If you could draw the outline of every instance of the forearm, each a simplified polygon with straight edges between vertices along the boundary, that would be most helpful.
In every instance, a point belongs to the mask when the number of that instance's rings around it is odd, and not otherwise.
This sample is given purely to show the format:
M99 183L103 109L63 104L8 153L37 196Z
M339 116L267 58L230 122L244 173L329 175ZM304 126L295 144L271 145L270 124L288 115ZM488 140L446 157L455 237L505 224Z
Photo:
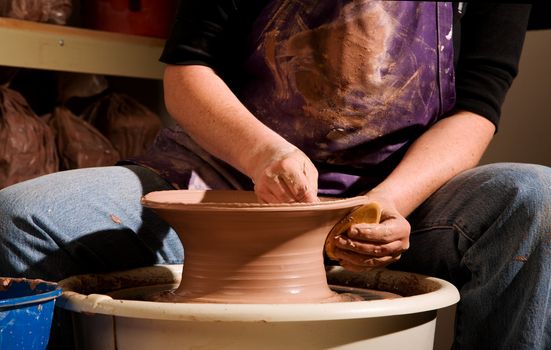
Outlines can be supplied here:
M394 203L398 212L405 217L410 213L440 187L457 174L478 164L494 133L495 127L490 121L474 113L463 111L459 111L453 115L438 122L417 139L406 153L403 159L390 175L368 195L375 197L380 194Z
M210 153L230 164L250 177L258 163L257 158L262 154L266 153L266 148L291 149L293 146L254 117L210 67L201 66L174 66L168 65L165 71L164 80L165 102L169 113L186 131L197 143Z

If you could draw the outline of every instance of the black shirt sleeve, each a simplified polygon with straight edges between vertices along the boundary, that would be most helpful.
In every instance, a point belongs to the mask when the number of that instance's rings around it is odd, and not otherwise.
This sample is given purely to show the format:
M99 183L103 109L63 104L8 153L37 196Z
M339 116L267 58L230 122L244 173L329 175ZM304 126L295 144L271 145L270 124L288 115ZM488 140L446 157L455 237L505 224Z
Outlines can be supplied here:
M455 108L470 111L481 115L487 118L497 126L501 112L501 106L508 90L518 72L518 65L521 53L530 12L530 5L522 4L486 3L468 2L464 16L460 19L460 44L456 51L457 62L456 71L456 85L457 99Z
M249 47L249 33L253 22L261 10L266 4L266 0L182 0L180 4L171 32L159 61L169 64L180 65L204 65L212 68L229 83L236 80L247 56Z
M217 57L222 53L227 34L228 28L237 9L232 1L213 1L209 0L197 1L181 1L176 16L171 33L166 43L162 54L160 60L165 63L172 64L199 64L214 67L218 66Z

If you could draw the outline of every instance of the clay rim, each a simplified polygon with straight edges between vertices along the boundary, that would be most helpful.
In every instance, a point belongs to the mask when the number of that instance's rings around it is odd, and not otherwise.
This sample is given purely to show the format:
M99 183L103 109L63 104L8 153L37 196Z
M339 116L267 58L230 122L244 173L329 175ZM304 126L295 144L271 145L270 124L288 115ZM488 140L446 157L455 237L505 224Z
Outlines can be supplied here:
M143 206L154 209L192 210L201 211L209 210L218 211L300 211L323 210L330 210L347 207L360 206L370 203L366 196L359 196L347 198L332 198L324 197L321 202L311 203L274 203L236 202L200 202L192 201L186 202L184 198L185 194L196 195L207 192L215 192L229 195L238 192L243 193L248 191L234 191L210 190L205 191L199 190L168 190L164 191L155 191L142 196L141 201ZM173 193L175 198L159 198L165 196L169 192ZM252 194L253 192L247 192Z

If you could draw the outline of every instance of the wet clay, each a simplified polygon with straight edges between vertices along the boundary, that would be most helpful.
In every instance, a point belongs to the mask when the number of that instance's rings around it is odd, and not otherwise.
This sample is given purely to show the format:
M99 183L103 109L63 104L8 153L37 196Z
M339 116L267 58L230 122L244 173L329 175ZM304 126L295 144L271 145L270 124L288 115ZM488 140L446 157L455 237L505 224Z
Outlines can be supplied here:
M326 299L318 301L320 303L349 302L396 299L402 297L402 295L395 293L364 288L360 288L343 286L330 286L330 289L334 292L332 296ZM175 303L182 302L190 302L188 299L177 294L175 289L170 289L148 293L136 293L136 290L130 289L125 289L107 294L115 299L127 299L158 302L171 302ZM196 302L192 300L191 302Z
M53 283L44 280L38 279L13 278L9 277L0 277L0 292L3 292L8 290L11 288L12 284L22 283L26 283L27 284L29 289L33 290L40 284L49 283Z
M267 204L258 203L254 192L238 191L200 191L174 190L153 192L142 198L142 204L153 209L176 230L184 246L185 256L181 282L176 290L158 296L158 300L174 302L247 303L306 303L339 301L343 299L350 301L350 296L337 293L329 288L326 277L322 251L326 237L336 223L354 209L366 204L366 197L331 200L323 200L318 203Z

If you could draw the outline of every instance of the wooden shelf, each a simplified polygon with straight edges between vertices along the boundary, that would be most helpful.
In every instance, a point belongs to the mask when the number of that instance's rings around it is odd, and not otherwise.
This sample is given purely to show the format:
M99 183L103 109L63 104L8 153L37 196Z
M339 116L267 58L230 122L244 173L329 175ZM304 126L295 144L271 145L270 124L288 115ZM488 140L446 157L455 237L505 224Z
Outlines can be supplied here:
M164 65L158 60L164 45L164 40L153 38L69 27L5 18L0 18L0 40L2 47L0 51L0 65L16 67L30 68L131 77L155 79L161 79Z

